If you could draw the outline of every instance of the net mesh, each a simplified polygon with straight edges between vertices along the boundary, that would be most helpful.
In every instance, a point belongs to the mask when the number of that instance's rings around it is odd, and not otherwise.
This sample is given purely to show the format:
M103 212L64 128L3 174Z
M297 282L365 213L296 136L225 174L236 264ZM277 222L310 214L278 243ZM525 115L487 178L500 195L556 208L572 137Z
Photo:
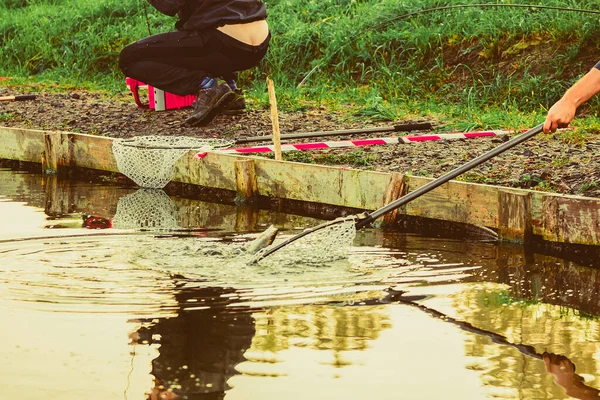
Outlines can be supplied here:
M348 253L356 235L356 218L353 216L351 217L337 219L336 222L325 226L294 241L274 252L260 261L262 263L268 263L287 264L299 262L313 264L321 264L349 257ZM258 252L252 259L260 259L263 253L273 246L278 245L277 239L272 245Z
M112 221L115 228L120 229L163 230L173 230L179 228L177 219L176 208L169 196L162 189L139 189L138 191L122 197L118 201L116 213Z
M233 142L222 139L214 138L200 138L176 136L142 136L129 139L115 139L112 147L118 170L131 179L142 188L148 188L163 189L173 178L175 163L190 150L205 151L230 146Z

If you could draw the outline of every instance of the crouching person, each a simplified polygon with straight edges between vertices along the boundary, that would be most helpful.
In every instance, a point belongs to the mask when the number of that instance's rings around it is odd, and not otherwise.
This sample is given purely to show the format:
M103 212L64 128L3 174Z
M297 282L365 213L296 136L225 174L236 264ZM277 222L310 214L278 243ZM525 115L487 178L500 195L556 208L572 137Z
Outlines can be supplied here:
M125 75L165 91L179 95L197 95L191 114L186 120L186 124L193 126L207 125L218 112L235 113L244 112L246 105L241 91L236 85L237 72L255 67L266 55L270 40L270 32L266 21L267 15L265 4L260 0L148 0L158 11L170 16L179 16L175 26L177 31L152 35L127 46L120 52L119 67Z

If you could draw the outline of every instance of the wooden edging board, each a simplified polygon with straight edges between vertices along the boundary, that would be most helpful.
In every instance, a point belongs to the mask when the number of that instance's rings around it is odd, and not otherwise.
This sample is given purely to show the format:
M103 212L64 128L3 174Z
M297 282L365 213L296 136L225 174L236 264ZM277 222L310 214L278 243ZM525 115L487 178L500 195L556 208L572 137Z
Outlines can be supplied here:
M429 182L430 178L416 177L394 173L386 173L274 160L258 157L224 154L213 151L201 158L195 157L196 152L189 152L176 163L174 181L186 184L235 191L245 196L264 196L373 211ZM506 240L523 241L532 236L551 242L600 246L600 199L547 193L535 191L452 181L407 204L398 212L407 215L482 226L497 230L501 237ZM0 158L41 164L44 172L51 172L61 168L83 168L120 174L112 150L113 138L56 131L52 132L17 128L0 127Z

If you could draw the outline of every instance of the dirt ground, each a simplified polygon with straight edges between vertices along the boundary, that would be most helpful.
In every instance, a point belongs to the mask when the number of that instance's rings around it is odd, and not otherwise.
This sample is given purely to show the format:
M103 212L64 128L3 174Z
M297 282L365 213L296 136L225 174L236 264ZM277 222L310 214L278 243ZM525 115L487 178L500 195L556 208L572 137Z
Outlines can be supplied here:
M68 93L37 93L36 100L0 102L0 126L47 130L58 130L120 138L148 135L192 136L230 139L234 141L250 137L272 135L271 111L248 102L248 113L236 116L218 115L208 126L200 128L188 127L183 124L190 109L171 110L159 112L137 107L130 95L108 99L98 93L77 91ZM463 175L458 179L473 182L600 198L600 138L596 135L588 135L573 141L560 139L558 135L539 135ZM432 177L437 177L491 149L510 137L505 135L487 138L433 141L406 144L380 145L319 150L284 152L284 159L388 172L392 171ZM349 117L343 113L333 113L322 108L299 112L278 112L279 127L282 135L321 131L382 127L389 127L410 122L431 122L434 128L430 131L370 133L288 140L282 143L317 142L431 133L442 128L437 122L425 118L409 121L372 122ZM234 147L265 145L270 142L253 142L242 144L234 143ZM0 96L14 95L8 87L0 87Z

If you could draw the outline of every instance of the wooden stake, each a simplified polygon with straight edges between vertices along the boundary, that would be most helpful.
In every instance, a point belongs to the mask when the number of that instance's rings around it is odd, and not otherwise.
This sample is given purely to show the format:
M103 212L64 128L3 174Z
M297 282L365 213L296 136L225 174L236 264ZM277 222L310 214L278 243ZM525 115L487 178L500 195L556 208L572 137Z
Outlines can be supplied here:
M49 174L53 174L57 173L59 164L59 157L61 142L61 132L50 132L44 135L44 140L45 150L42 159L42 169L44 173Z
M392 174L384 195L382 206L390 203L400 198L406 194L407 186L405 183L403 175L394 173ZM384 225L390 225L396 222L397 217L401 210L397 209L383 216L381 224Z
M236 160L234 164L236 183L237 196L236 197L236 204L245 204L254 202L258 196L258 188L255 165L254 160Z
M273 141L275 148L275 160L282 161L281 144L279 126L278 118L277 105L274 86L273 81L269 78L267 78L267 82L270 101L271 107L271 116L273 131Z
M531 234L532 229L530 217L529 196L527 193L514 192L509 190L498 189L498 233L501 240L518 242L522 243L526 241Z

